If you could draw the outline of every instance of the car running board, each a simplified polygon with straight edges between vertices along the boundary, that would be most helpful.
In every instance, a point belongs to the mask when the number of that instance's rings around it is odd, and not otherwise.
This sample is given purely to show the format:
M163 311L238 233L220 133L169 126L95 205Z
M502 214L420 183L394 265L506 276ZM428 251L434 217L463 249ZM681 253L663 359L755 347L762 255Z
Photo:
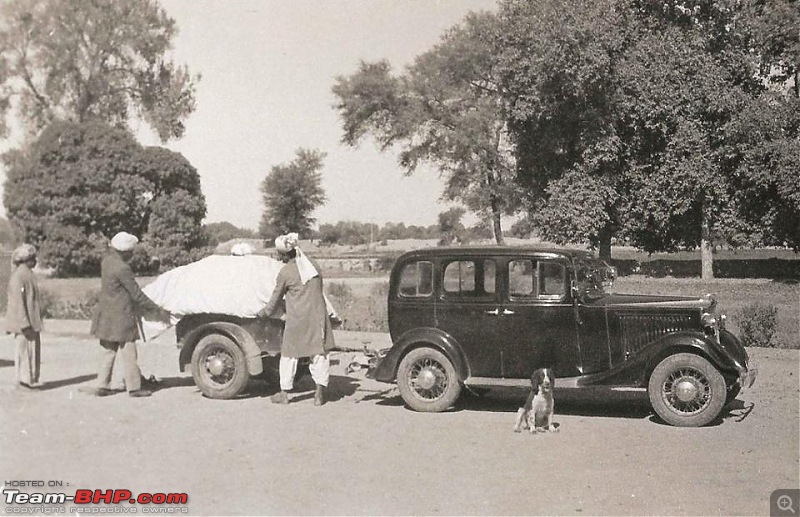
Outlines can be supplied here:
M470 377L464 381L464 385L468 387L483 388L495 388L499 387L518 388L530 388L531 383L530 379L504 378ZM557 390L564 389L593 388L594 386L579 383L584 378L579 376L578 377L560 378L556 378L555 389ZM599 388L605 388L613 391L636 392L646 392L647 389L633 386L614 386L610 387L604 386L596 386Z

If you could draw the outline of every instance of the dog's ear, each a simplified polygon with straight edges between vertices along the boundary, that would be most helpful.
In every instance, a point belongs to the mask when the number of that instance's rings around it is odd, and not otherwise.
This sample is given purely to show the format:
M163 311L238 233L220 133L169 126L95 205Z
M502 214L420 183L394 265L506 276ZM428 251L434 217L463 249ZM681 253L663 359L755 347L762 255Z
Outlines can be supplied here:
M531 377L531 384L534 390L538 390L538 387L541 385L543 377L543 370L539 369L535 369Z

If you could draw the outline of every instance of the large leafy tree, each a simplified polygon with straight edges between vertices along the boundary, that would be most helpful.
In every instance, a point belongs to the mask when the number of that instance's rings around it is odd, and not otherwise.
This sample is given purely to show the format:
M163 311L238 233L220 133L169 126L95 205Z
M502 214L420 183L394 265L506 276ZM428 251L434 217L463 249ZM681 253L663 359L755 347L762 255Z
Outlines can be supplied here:
M195 84L199 77L191 75L185 66L179 66L169 60L168 53L177 30L174 20L153 0L9 0L0 5L0 134L6 133L6 115L13 109L28 135L35 135L56 119L82 122L99 119L119 128L136 115L150 125L163 141L180 136L184 133L183 121L195 108Z
M785 193L792 137L768 148L780 155L759 179L753 177L754 168L742 168L763 150L764 133L747 133L748 121L740 116L764 101L764 82L758 76L758 59L768 53L752 53L754 23L744 15L758 16L748 9L758 2L676 2L611 0L591 2L585 0L532 2L505 0L498 15L501 19L499 66L518 144L520 181L524 184L537 232L560 242L588 241L600 247L601 256L609 256L612 236L623 237L648 252L699 247L703 250L704 277L712 277L711 250L714 241L743 245L763 221L775 219L775 211L756 217L747 214L747 200L757 193L776 200L769 192ZM746 158L733 137L749 134L750 148ZM784 125L772 127L770 140L792 126L784 116ZM796 210L794 202L784 195L781 214Z
M326 201L325 192L321 185L323 164L325 152L300 148L296 152L295 159L290 163L273 166L261 185L261 190L265 207L259 229L260 236L265 239L271 239L286 232L296 232L304 236L309 236L315 220L312 216L313 211Z
M50 126L23 151L12 151L5 156L7 179L4 186L4 203L9 218L25 240L40 247L43 262L54 268L59 275L84 275L97 273L110 236L122 230L137 234L166 267L188 262L205 243L200 224L205 214L205 204L196 170L179 154L161 148L142 148L127 131L96 122L85 123L57 122Z
M401 76L393 76L388 62L362 63L359 71L348 77L339 77L333 89L344 128L343 142L353 146L366 136L372 136L383 150L400 146L399 163L410 174L424 161L439 169L446 180L443 199L459 202L491 221L497 243L503 243L501 217L518 211L519 190L514 180L515 162L502 96L495 76L493 54L494 36L498 29L494 15L473 13L444 35L439 44L421 56Z

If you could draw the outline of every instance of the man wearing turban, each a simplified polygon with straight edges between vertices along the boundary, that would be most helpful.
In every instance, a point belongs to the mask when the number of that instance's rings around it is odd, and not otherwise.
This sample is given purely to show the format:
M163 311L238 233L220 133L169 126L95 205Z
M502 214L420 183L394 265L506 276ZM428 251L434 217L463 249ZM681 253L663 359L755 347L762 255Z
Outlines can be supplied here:
M92 318L91 334L98 338L103 351L100 363L95 394L99 396L104 396L113 393L109 388L116 356L120 355L120 363L124 371L125 386L130 396L135 397L151 396L151 392L141 388L141 374L138 364L136 341L141 338L139 322L139 318L142 313L158 313L163 320L168 320L170 314L163 310L142 292L128 263L139 238L125 232L120 232L112 238L108 254L101 262L101 289L99 299Z
M271 397L274 403L285 404L289 402L288 392L292 389L299 358L311 357L309 369L316 386L314 404L319 406L325 403L325 391L328 385L330 365L327 352L335 346L332 327L323 293L323 280L319 273L319 267L299 249L297 232L276 237L275 244L280 258L285 264L277 276L276 285L271 298L267 305L259 312L259 316L264 317L270 316L284 297L286 302L286 318L279 369L281 391Z
M39 289L36 278L32 271L37 262L36 248L29 244L23 244L12 252L12 262L16 267L9 280L7 307L5 322L7 332L14 334L16 345L15 364L17 385L29 388L35 388L40 386L39 379L40 374L41 352L40 334L42 326Z

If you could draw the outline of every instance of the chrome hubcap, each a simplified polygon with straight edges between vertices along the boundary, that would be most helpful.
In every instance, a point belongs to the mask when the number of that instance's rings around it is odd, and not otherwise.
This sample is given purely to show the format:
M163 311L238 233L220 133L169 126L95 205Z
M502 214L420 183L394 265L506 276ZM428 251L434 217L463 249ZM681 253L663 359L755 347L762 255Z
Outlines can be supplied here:
M429 358L425 358L415 363L409 372L408 377L409 384L417 396L428 401L433 401L443 396L447 389L448 385L448 378L447 373L443 366L437 361Z
M683 415L689 415L699 412L707 407L711 400L711 391L710 382L702 372L693 368L686 367L676 370L669 375L662 387L662 400L674 411Z
M218 356L214 356L208 359L207 368L210 373L215 376L222 374L225 368L225 363L223 359Z

